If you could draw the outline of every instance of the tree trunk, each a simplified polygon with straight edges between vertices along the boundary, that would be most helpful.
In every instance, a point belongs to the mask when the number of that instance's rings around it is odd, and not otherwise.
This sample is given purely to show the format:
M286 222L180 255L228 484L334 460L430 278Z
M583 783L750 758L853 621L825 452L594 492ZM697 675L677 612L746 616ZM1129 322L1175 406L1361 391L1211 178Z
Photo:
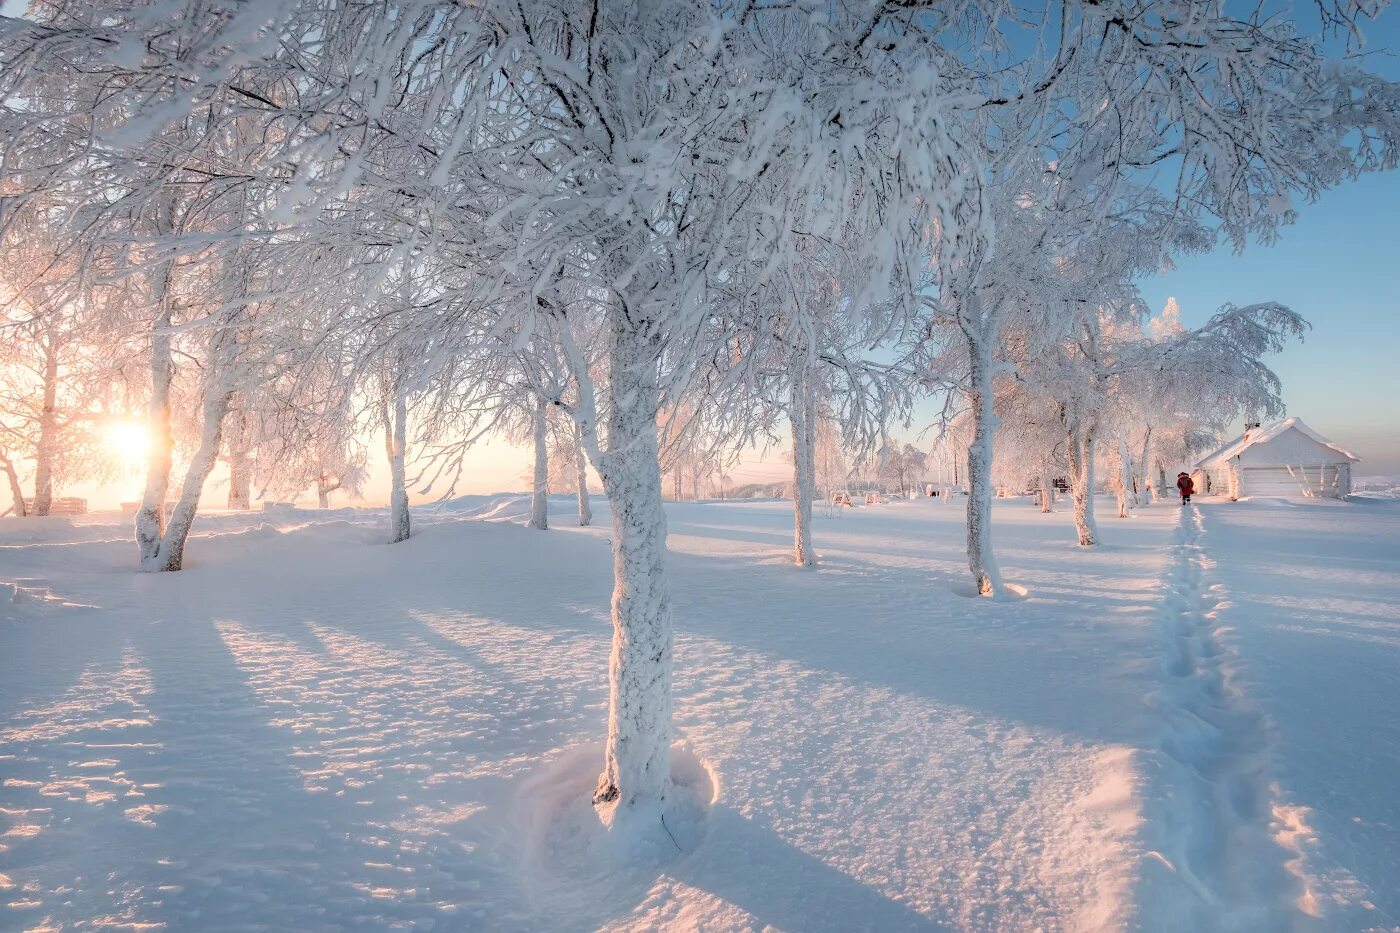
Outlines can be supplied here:
M22 518L28 515L22 488L12 460L6 454L0 454L0 470L3 470L7 478L13 502L13 510L16 516Z
M812 518L815 471L815 438L812 396L805 366L800 363L793 368L790 414L793 443L794 564L811 568L817 563L812 540Z
M167 331L171 319L168 306L152 326L150 365L151 373L151 393L148 412L148 431L150 438L150 451L143 499L135 520L135 531L142 569L156 569L160 561L161 543L166 529L165 506L172 463L172 440L170 405L170 392L173 375L170 337ZM166 286L170 275L166 272Z
M203 486L215 466L220 448L223 422L232 393L218 386L211 386L205 399L200 446L186 471L180 499L171 515L154 558L141 569L151 571L178 571L182 569L183 552L197 509Z
M995 596L1001 591L1002 581L992 548L991 523L992 498L991 473L993 458L993 441L997 424L994 406L991 349L984 341L970 340L970 405L974 418L974 438L968 449L967 471L969 487L967 510L967 554L970 567L979 595Z
M534 462L533 486L531 504L531 513L527 525L538 530L548 530L548 450L547 439L548 417L548 403L543 397L536 400L535 410L533 414Z
M1120 435L1116 452L1118 469L1117 484L1117 497L1118 517L1123 518L1129 517L1129 499L1132 481L1131 459L1126 447L1126 442Z
M407 416L406 400L396 389L392 410L386 421L386 452L389 463L391 476L390 515L390 543L397 543L408 539L411 534L410 512L406 484L405 458L406 454Z
M587 457L581 431L576 424L575 431L578 503L578 522L580 527L590 526L592 522L592 516L588 485L587 470Z
M1152 480L1152 471L1150 465L1151 451L1151 440L1153 429L1149 424L1146 428L1138 466L1141 472L1141 478L1143 487L1142 504L1146 505L1158 500L1158 493L1155 485Z
M215 466L221 449L223 425L234 393L232 382L237 343L232 320L227 320L210 340L210 363L204 387L200 444L185 474L180 498L149 558L143 559L141 570L164 572L182 570L183 552L197 509L204 484ZM166 418L164 430L169 431L168 403L164 408ZM167 338L165 348L168 360L169 343Z
M615 585L612 600L613 637L610 664L609 726L604 765L593 801L610 805L612 818L662 803L670 786L669 753L672 731L673 639L669 585L666 570L666 520L662 502L657 430L659 346L645 331L649 323L630 320L625 307L613 312L610 353L611 369L608 444L602 475L612 514Z
M1053 511L1054 489L1051 477L1043 474L1040 478L1040 511L1043 513L1050 513Z
M42 404L39 427L40 431L36 451L34 513L38 516L47 516L50 512L53 496L52 469L57 439L57 418L58 354L51 335L44 348L45 361L42 392Z
M1076 428L1071 429L1069 440L1071 480L1074 508L1074 519L1080 546L1095 546L1097 533L1093 509L1094 465L1094 448L1093 433L1091 429Z
M231 510L248 510L251 506L251 476L249 452L249 431L246 396L242 396L236 404L231 403L228 418L228 432L227 457L230 473L227 508Z

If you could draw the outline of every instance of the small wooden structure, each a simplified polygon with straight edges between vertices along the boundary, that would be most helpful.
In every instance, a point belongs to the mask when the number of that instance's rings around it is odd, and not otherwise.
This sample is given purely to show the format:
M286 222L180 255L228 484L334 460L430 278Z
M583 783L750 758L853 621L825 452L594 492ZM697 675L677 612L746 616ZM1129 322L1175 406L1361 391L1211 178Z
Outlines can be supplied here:
M74 497L56 497L50 500L49 515L75 515L86 514L88 510L88 504L86 498ZM25 498L26 510L30 515L34 514L35 507L33 498Z
M1360 459L1334 444L1295 417L1265 425L1250 425L1241 437L1197 462L1190 470L1197 496L1228 496L1232 499L1255 496L1344 498L1352 492L1351 465Z

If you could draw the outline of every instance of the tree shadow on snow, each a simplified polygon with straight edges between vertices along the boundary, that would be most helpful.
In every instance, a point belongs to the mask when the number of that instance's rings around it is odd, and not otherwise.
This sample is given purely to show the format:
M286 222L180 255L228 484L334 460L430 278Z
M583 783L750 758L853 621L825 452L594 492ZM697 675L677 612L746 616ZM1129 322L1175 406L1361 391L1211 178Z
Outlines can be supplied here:
M933 920L786 842L773 831L719 804L711 811L709 834L701 849L673 872L678 879L740 907L754 918L755 926L804 931L907 930L929 931L943 929Z

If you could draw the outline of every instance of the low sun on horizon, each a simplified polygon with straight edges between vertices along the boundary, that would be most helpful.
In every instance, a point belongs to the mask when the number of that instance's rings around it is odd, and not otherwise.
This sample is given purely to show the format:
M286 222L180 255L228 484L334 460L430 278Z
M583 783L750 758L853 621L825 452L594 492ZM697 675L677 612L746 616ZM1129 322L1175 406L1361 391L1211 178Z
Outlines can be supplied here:
M132 420L111 421L104 429L103 433L105 445L125 470L134 470L146 464L151 445L149 429L143 422Z

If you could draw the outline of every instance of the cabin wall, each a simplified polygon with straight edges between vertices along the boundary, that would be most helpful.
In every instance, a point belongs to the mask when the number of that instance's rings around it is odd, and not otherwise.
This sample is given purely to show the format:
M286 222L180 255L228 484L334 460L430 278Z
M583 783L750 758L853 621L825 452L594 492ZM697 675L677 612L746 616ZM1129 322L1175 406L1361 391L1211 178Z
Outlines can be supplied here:
M1223 464L1214 464L1208 468L1195 470L1191 475L1194 482L1195 496L1229 496L1229 471ZM1175 481L1169 478L1173 486Z

